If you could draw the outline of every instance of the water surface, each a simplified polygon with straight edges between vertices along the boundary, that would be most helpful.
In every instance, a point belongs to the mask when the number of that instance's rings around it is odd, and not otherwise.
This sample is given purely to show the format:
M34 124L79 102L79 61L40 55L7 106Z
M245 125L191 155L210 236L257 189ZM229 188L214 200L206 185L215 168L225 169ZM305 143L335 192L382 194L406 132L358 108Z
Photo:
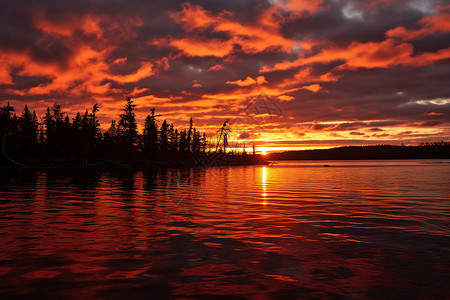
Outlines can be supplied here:
M0 168L0 296L77 299L86 298L132 299L183 298L265 298L288 299L299 298L336 299L442 299L450 296L450 161L442 160L393 161L297 161L279 162L270 166L221 167L217 168L103 171L59 169L14 171Z

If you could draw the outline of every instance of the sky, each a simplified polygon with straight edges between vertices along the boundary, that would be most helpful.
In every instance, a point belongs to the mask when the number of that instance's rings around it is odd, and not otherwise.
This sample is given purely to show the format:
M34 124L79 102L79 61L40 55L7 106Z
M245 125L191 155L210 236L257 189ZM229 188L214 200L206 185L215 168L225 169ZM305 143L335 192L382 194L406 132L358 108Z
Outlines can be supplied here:
M19 115L25 104L42 115L45 109L57 102L70 117L98 102L100 109L99 116L105 131L113 118L117 120L127 97L131 97L137 106L136 113L140 125L151 108L178 128L186 128L191 116L197 128L212 137L226 119L231 123L232 145L256 143L258 149L279 150L321 148L345 145L409 144L450 139L450 5L448 1L406 0L269 0L265 1L243 0L153 1L85 0L0 1L0 106L10 101Z

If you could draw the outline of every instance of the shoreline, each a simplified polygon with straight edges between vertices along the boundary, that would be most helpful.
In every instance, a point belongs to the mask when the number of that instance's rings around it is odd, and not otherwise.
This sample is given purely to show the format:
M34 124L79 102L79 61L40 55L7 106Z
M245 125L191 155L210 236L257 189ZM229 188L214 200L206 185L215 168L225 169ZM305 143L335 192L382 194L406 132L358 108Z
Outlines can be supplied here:
M254 165L267 165L271 162L258 155L225 155L221 153L204 153L204 154L193 156L187 159L169 160L160 160L138 159L129 160L121 159L101 159L97 158L80 160L80 159L47 158L45 159L29 159L22 161L9 160L4 164L0 165L0 169L59 169L63 168L78 169L96 169L145 168L196 168L219 167L235 166Z

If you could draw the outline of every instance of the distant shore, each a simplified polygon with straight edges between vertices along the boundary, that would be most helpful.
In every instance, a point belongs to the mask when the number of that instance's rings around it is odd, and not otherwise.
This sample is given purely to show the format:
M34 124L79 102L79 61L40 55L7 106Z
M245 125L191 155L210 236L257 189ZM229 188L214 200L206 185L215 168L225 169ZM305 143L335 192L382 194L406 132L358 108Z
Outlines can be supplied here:
M450 142L439 142L437 143L426 144L415 146L378 145L374 146L347 146L328 149L290 151L275 153L270 153L267 158L269 160L363 160L386 159L450 159Z

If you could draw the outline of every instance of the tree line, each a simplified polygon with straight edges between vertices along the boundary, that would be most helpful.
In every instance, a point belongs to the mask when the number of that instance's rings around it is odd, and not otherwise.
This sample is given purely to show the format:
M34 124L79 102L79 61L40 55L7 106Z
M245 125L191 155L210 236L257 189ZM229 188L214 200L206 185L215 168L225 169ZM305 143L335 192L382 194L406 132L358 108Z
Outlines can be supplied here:
M31 112L27 104L19 117L9 102L4 106L0 107L0 135L3 154L1 159L6 160L11 158L20 159L44 158L79 159L97 158L126 159L143 158L159 160L188 157L215 147L206 140L206 135L195 128L191 117L187 129L179 130L166 120L159 121L153 107L145 119L143 132L139 133L136 119L135 110L136 106L131 98L127 97L126 102L118 121L112 120L110 127L106 132L102 133L97 115L99 108L98 104L94 105L90 111L86 109L84 113L79 112L72 118L63 112L60 105L55 103L52 107L48 107L43 118L38 117L35 111ZM218 133L215 150L221 152L227 152L229 128L226 120Z
M269 158L275 160L352 160L359 159L363 160L368 159L450 159L450 141L441 141L439 142L428 142L413 146L403 146L384 144L368 146L346 146L327 149L305 150L289 151L278 153L273 153L269 154Z

